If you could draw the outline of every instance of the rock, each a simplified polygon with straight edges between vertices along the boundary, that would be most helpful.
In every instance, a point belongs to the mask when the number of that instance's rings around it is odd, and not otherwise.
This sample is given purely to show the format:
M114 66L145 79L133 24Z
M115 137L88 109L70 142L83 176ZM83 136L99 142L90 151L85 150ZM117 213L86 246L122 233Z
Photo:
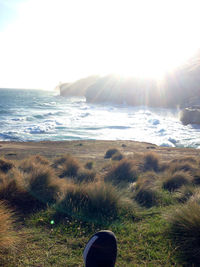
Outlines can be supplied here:
M94 82L95 84L96 80L100 77L96 76L90 76L76 81L73 83L64 83L59 85L60 93L61 96L69 97L80 96L85 96L86 92L86 91L90 85L91 86Z
M194 107L196 108L191 107L193 108L186 108L182 110L180 114L180 118L181 122L185 125L192 124L200 124L200 107Z

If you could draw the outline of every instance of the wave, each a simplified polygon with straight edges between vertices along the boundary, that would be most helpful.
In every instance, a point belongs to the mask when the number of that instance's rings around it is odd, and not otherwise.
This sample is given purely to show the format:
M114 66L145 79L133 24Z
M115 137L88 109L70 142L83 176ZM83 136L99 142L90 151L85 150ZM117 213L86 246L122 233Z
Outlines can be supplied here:
M129 140L142 141L168 147L200 147L200 126L194 125L183 126L180 122L177 115L177 111L165 109L140 107L134 107L123 105L87 104L83 98L67 98L56 96L52 93L48 92L23 91L12 91L12 95L9 90L4 92L7 96L6 101L0 103L0 140L22 141L61 140L82 140L80 139L105 140ZM0 93L0 100L2 100L1 91Z
M0 140L3 141L24 141L22 138L15 136L11 131L10 134L6 133L0 133Z
M13 111L6 109L1 109L0 111L0 115L4 115L5 114L6 115L15 113Z

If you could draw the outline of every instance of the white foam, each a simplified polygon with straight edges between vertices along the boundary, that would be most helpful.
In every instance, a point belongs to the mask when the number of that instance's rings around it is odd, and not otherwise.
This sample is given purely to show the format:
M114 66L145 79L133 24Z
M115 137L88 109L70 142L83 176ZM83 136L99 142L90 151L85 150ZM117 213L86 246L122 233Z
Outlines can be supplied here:
M109 105L99 104L95 105L86 103L84 98L68 98L54 96L54 92L38 92L32 91L26 92L20 91L20 98L16 97L17 93L16 89L10 96L7 103L2 102L0 97L1 110L6 111L6 113L0 115L0 138L4 140L15 140L20 137L24 141L33 140L64 140L85 139L132 140L148 142L163 146L200 147L200 126L194 125L190 125L186 126L182 125L178 117L178 111L174 109L149 108L145 107L133 107L122 105Z

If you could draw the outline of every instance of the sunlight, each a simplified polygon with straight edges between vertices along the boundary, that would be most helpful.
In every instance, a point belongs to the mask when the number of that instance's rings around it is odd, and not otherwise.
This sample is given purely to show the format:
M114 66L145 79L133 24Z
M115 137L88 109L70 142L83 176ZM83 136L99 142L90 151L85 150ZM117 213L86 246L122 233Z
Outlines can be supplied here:
M161 79L166 72L171 71L193 55L200 46L200 37L197 32L200 19L198 12L200 5L199 1L181 1L177 0L171 1L161 1L157 0L147 1L128 0L108 1L81 0L67 1L62 0L50 1L29 0L20 2L18 6L18 19L10 25L1 33L1 37L4 41L1 45L0 55L1 61L0 70L2 74L2 84L11 83L11 78L14 86L24 86L48 88L54 88L59 81L72 81L93 74L99 74L118 73L122 75L131 75L143 77L150 77Z

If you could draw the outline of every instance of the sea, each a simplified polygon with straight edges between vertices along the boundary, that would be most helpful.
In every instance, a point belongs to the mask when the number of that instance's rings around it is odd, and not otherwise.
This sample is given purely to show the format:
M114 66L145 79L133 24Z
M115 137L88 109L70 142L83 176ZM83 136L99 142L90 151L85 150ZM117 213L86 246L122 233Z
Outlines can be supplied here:
M173 109L142 107L133 107L125 105L116 105L108 103L104 104L97 104L87 103L85 97L76 97L68 98L60 96L58 91L31 90L17 89L0 89L0 141L18 141L22 142L29 141L43 141L82 140L130 140L146 142L166 147L185 147L200 148L200 125L191 125L183 126L179 119L179 110Z

